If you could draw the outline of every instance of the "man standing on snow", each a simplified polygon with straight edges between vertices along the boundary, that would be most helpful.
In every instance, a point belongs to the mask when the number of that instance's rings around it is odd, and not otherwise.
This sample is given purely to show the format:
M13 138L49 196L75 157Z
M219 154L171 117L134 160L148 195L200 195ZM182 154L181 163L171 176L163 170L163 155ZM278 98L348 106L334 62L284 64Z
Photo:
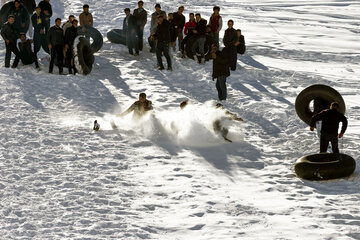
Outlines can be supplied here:
M93 25L93 17L91 13L89 11L89 6L90 5L86 4L84 5L83 6L83 11L79 16L80 25L83 33L85 32L87 27L92 27Z
M55 21L55 25L49 29L47 36L48 46L51 52L51 58L49 68L49 73L53 73L53 67L55 59L56 56L57 58L59 71L59 75L63 73L63 60L64 56L63 55L64 41L64 37L62 28L60 27L61 23L61 19L57 18Z
M155 7L155 11L151 16L151 22L150 31L149 44L151 48L150 51L151 52L153 53L156 52L156 44L154 38L151 38L155 33L158 22L158 17L160 16L164 16L162 17L166 18L166 12L161 10L161 8L160 4L156 4Z
M152 104L152 102L146 99L146 94L144 93L140 93L139 96L139 100L133 103L127 110L120 114L118 114L115 116L122 117L134 111L134 113L133 117L137 119L139 119L147 112L153 109Z
M178 39L178 48L180 52L181 50L181 43L183 39L183 30L185 23L185 16L182 14L184 10L184 6L180 6L178 9L178 11L173 13L173 19L175 27L176 32L176 36L175 41L177 37Z
M137 56L139 55L139 51L136 36L137 38L136 31L136 17L135 17L130 13L130 9L129 8L125 8L124 11L126 15L126 16L123 22L123 31L126 35L126 44L128 48L130 54L133 55ZM133 51L133 50L135 47L135 55Z
M36 5L36 4L35 0L21 0L21 3L24 5L28 12L30 19L31 17L34 12ZM32 23L30 20L29 29L29 34L32 38L33 31L32 30Z
M137 21L136 24L137 38L138 36L137 43L137 47L141 52L143 48L143 38L144 26L146 25L147 21L147 12L143 7L143 1L139 1L138 4L138 8L133 11L133 15L135 16Z
M67 28L66 31L64 38L66 58L65 62L68 67L69 71L69 74L76 74L76 71L74 62L73 47L74 41L77 36L77 30L78 22L75 18L72 22L72 26Z
M237 53L242 54L244 54L246 50L245 40L240 29L237 29L237 34L239 42L239 44L237 46Z
M213 9L213 13L210 18L209 23L211 26L211 33L217 47L219 47L219 33L222 28L223 21L222 23L222 18L219 14L220 11L220 7L216 6Z
M182 58L184 58L186 57L185 50L185 46L189 38L190 38L195 35L194 34L193 31L196 27L195 17L194 13L190 13L189 16L189 22L186 23L184 27L184 34L186 35L184 39L182 40L181 45L181 50Z
M231 70L234 71L236 70L237 56L237 45L241 44L240 43L238 40L237 32L236 31L233 27L234 22L232 21L234 20L229 20L228 23L228 29L225 30L225 32L223 40L225 47L223 50L227 56L229 65Z
M347 128L347 123L348 125L347 119L343 114L339 112L339 105L336 101L330 104L330 109L324 110L319 113L312 116L310 123L310 130L313 131L315 126L316 121L322 121L320 139L320 152L327 152L329 142L331 142L332 149L333 153L339 153L338 144L338 138L342 138ZM339 122L342 122L342 126L340 134L338 134Z
M223 52L219 51L218 47L214 44L213 43L212 48L213 69L212 78L213 80L217 79L216 82L216 88L218 92L218 97L220 101L225 100L226 100L227 96L226 79L230 74L229 67L226 56Z
M199 50L201 57L201 63L203 64L205 63L204 44L205 46L206 37L206 33L207 21L201 17L200 13L196 13L195 15L196 21L196 27L193 31L196 37L196 41L193 43L192 48L192 53L195 61L198 62L199 60L196 54L196 49L199 48Z
M14 26L15 17L13 15L9 15L8 17L8 21L2 26L1 31L1 35L3 38L6 46L5 63L5 67L8 68L10 67L11 53L12 51L15 55L15 59L13 63L12 68L16 68L20 59L20 53L16 45L17 37L17 33Z
M34 29L33 33L34 37L33 36L34 48L34 53L37 54L42 46L45 52L50 53L49 48L48 50L48 45L45 32L45 21L44 16L41 11L41 9L38 5L35 10L35 12L31 17L32 25Z
M10 9L9 14L14 15L15 20L14 25L15 29L17 32L17 36L19 37L21 32L25 32L25 24L27 15L27 11L24 6L20 3L20 0L15 0L14 3L13 7Z
M155 33L154 36L157 42L156 53L158 63L159 67L159 70L163 70L164 68L161 55L163 54L167 60L168 70L172 71L171 59L169 54L170 34L170 26L168 21L161 16L159 16L158 19L158 25Z

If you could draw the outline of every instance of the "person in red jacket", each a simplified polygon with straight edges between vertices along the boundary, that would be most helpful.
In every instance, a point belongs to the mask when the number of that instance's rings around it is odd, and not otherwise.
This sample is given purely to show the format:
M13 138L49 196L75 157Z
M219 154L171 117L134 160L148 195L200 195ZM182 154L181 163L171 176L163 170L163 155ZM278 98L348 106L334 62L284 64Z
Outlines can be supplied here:
M213 9L213 13L210 18L209 21L210 26L211 24L211 34L217 47L219 47L219 33L222 28L223 23L222 18L219 13L220 11L220 7L216 6Z
M310 123L310 130L313 131L315 126L316 121L322 121L321 131L320 138L320 152L327 152L329 142L331 142L332 149L333 153L339 153L338 144L338 138L342 138L347 128L347 123L348 125L347 119L343 114L339 112L339 104L336 102L332 102L329 109L324 110L319 113L312 116ZM340 134L338 134L339 122L342 122L342 126Z
M188 39L194 35L193 31L196 27L195 17L194 13L190 13L189 16L189 22L186 23L184 27L184 31L185 37L181 42L181 50L182 58L185 58L186 56L184 52L185 48L185 46L187 43Z

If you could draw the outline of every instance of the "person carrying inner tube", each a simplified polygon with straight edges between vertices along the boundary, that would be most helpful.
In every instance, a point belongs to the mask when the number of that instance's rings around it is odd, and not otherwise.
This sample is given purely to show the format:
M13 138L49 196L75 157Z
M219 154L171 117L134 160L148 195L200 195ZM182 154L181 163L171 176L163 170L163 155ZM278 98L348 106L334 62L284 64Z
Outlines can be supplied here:
M39 66L36 54L32 51L32 47L31 45L33 41L29 39L27 39L25 33L20 33L20 40L21 40L18 44L20 52L20 56L21 62L25 65L27 65L35 63L35 67L39 70Z
M20 2L20 0L15 0L12 8L9 13L9 14L14 15L15 19L15 21L14 26L17 32L17 33L19 37L21 32L25 32L25 24L27 16L27 11L24 7Z
M347 119L343 114L339 112L339 104L336 102L332 102L329 109L324 110L319 113L312 116L310 123L310 130L313 131L315 126L316 121L322 121L322 124L320 138L320 152L327 152L329 142L331 142L332 149L333 153L339 153L338 144L338 138L342 138L347 128L348 123ZM340 134L338 134L339 122L342 122L342 126Z
M139 119L146 114L145 113L151 110L153 110L152 103L152 102L146 99L146 94L144 93L140 93L139 96L139 100L133 103L127 110L122 113L116 115L116 116L121 117L122 117L134 111L134 113L133 118L138 119Z

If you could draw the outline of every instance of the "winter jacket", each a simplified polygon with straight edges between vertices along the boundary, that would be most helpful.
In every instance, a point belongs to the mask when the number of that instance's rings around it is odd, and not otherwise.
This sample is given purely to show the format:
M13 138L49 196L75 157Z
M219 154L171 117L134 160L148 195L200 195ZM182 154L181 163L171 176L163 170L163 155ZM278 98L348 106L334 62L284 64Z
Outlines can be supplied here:
M73 26L70 27L69 26L66 30L64 38L64 42L65 46L67 44L71 50L75 39L77 36L77 28L76 28Z
M46 17L51 17L53 13L52 11L52 7L50 3L45 1L46 0L44 0L40 2L38 6L40 7L42 12L45 16ZM45 14L45 11L48 11L48 14Z
M238 45L237 46L237 52L240 54L244 54L246 50L245 41L243 34L242 36L241 34L239 40L240 44Z
M15 19L14 25L16 30L18 31L18 33L22 32L26 29L20 25L25 24L25 23L27 19L28 15L27 11L23 5L19 5L21 6L17 9L15 7L15 5L14 5L9 12L9 16L10 14L14 15Z
M137 23L136 17L130 14L130 15L124 18L123 25L123 30L127 35L131 34L132 30L136 31L137 27L136 21Z
M155 11L151 16L151 22L150 31L155 32L156 30L158 19L159 16L163 16L164 19L166 19L166 13L165 11L161 11L158 13Z
M21 1L27 10L30 16L31 15L32 15L35 9L36 5L36 4L35 0L21 0Z
M142 28L143 29L147 22L147 11L144 9L143 8L141 9L138 8L133 11L133 15L136 17L137 21L137 26Z
M319 113L312 116L310 123L310 127L315 127L315 122L318 121L322 120L321 133L327 134L330 135L337 135L338 133L339 123L342 122L342 126L341 133L344 134L347 128L347 123L348 125L347 119L343 114L334 109L326 109L328 110L324 110Z
M215 16L212 14L209 20L209 24L211 25L211 31L214 32L219 32L222 28L222 17L220 15L216 16Z
M19 42L18 44L20 53L20 57L24 63L29 63L33 62L34 54L34 52L32 50L31 42L30 40L26 40L23 44L23 42Z
M184 33L185 35L192 36L193 34L193 33L192 29L193 31L196 27L196 23L195 21L193 22L187 22L185 25L184 29Z
M223 37L223 42L225 46L226 47L233 46L238 40L237 31L233 28L229 28L225 30L224 39Z
M79 17L80 26L82 27L91 26L92 28L93 24L93 18L92 14L88 12L89 13L82 12Z
M53 47L57 45L58 45L64 46L64 39L63 32L62 28L56 26L52 26L49 30L47 36L48 45L49 44L53 45L51 46Z
M15 28L14 24L9 24L11 23L7 22L2 26L1 31L1 36L2 36L4 40L9 40L11 44L12 43L16 45L17 37L18 36L16 31Z
M196 27L195 30L197 31L196 35L199 36L205 36L206 32L207 20L206 20L202 18L201 20L200 18L200 21L196 23Z
M185 16L182 14L179 15L178 12L174 12L173 15L173 19L175 26L176 29L181 29L181 32L185 24Z
M40 30L44 30L45 32L45 21L44 16L41 12L39 16L35 13L31 16L32 25L34 29L34 33L40 33Z
M216 57L217 58L213 59L213 71L212 76L213 78L217 78L221 76L226 76L226 77L230 76L229 64L228 63L226 55L222 52L218 50L216 53Z
M156 31L154 35L158 42L170 42L171 38L170 37L170 24L168 20L164 19L162 23L160 24L158 24Z

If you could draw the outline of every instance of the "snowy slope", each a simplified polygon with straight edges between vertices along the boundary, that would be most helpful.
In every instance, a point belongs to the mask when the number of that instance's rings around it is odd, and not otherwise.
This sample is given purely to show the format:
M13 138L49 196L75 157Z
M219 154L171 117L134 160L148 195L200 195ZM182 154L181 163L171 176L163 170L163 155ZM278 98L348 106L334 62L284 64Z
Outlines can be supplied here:
M247 54L238 57L238 68L228 79L229 98L224 104L226 108L244 118L244 122L230 123L230 137L234 142L226 143L212 131L211 121L222 114L212 108L217 99L215 84L211 80L212 62L201 66L188 59L179 59L174 56L173 72L155 70L156 60L146 47L139 57L128 56L126 47L105 41L103 48L96 54L94 68L89 76L61 76L47 73L48 63L45 53L40 53L42 70L38 72L31 66L21 66L16 70L0 67L0 106L2 127L0 131L0 239L360 239L360 188L359 167L350 178L323 182L304 181L296 177L293 168L295 161L302 156L318 152L318 139L296 115L294 105L297 94L307 86L317 83L332 86L342 94L346 102L349 128L340 144L341 151L354 157L359 166L360 108L359 103L360 44L358 40L359 30L360 3L356 1L278 1L272 0L258 1L220 0L215 3L220 6L224 22L232 18L235 22L235 28L241 28L247 43ZM123 8L135 8L137 1L89 0L90 10L94 14L95 26L104 35L113 28L122 28ZM143 90L156 107L154 113L139 123L133 123L130 116L120 119L113 116L129 106ZM184 5L186 16L190 11L199 12L208 20L214 6L207 1L146 1L145 8L151 13L156 2L167 12L176 10L177 6ZM83 2L76 0L52 1L55 17L67 18L69 14L81 14ZM179 112L178 103L190 98L189 108ZM99 121L101 131L91 131L94 119ZM5 50L3 46L0 50L0 66L4 65ZM109 125L113 118L120 128L113 130ZM146 37L150 31L146 25ZM176 126L177 134L171 126Z

